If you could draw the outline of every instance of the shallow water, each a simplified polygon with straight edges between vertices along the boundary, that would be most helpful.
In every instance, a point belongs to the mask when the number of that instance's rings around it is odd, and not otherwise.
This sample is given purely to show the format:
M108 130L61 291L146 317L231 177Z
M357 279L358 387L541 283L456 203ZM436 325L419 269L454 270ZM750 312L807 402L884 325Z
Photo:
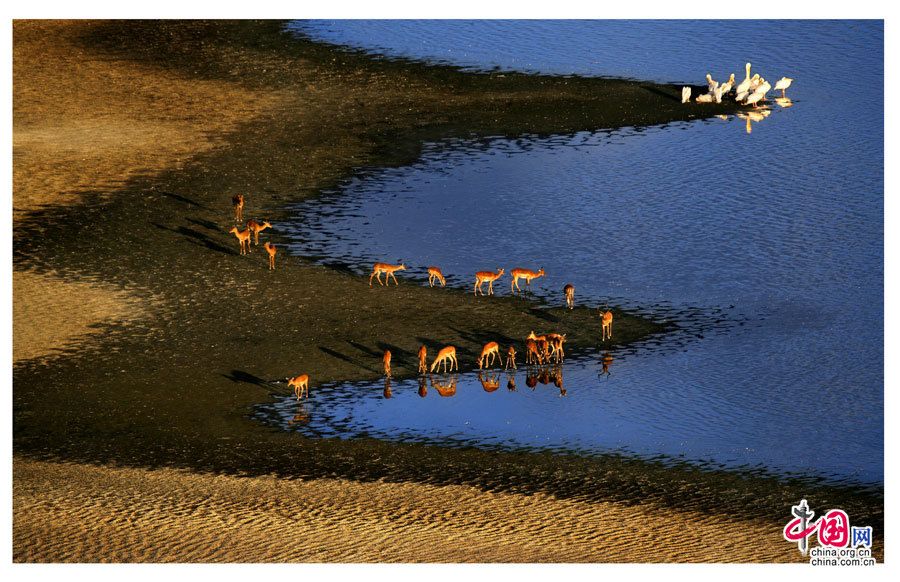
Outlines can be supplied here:
M590 454L614 452L864 484L883 483L883 29L880 22L780 21L622 22L313 21L293 25L306 35L390 55L443 61L475 69L499 68L558 74L607 75L699 84L707 71L720 80L733 71L740 81L745 60L772 82L784 74L795 78L789 109L771 102L768 116L758 121L734 118L538 138L499 139L430 143L416 165L361 174L321 199L298 205L290 230L293 252L366 273L371 262L403 260L412 267L400 279L426 284L426 265L441 265L451 285L470 288L475 270L544 266L547 276L534 282L535 295L560 303L565 282L576 285L576 304L628 306L682 324L681 336L612 355L611 375L602 375L601 352L565 364L566 398L551 384L530 392L521 373L517 391L484 392L474 375L460 375L456 397L416 396L416 382L394 382L390 400L379 383L328 387L307 403L308 421L289 425L310 434L347 437L364 434L437 443L572 450ZM288 399L258 412L286 427L296 405ZM509 294L507 275L495 286L499 294Z

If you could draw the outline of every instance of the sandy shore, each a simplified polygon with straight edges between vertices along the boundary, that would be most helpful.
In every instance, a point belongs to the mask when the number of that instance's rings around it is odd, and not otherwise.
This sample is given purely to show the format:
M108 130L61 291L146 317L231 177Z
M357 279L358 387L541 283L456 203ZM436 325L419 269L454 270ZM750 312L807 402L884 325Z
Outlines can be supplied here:
M410 275L399 287L371 289L359 271L341 272L282 254L273 273L259 251L240 257L232 234L231 194L247 193L246 218L284 219L286 204L333 187L360 168L403 165L415 161L424 141L485 136L559 133L697 118L702 111L679 103L680 88L624 81L464 74L448 68L378 61L285 36L278 23L232 22L18 22L14 23L14 362L14 552L18 561L471 560L500 561L791 560L794 556L773 533L800 492L818 505L848 507L880 528L883 510L878 496L617 460L455 450L366 440L307 440L271 430L248 418L250 407L273 397L271 380L306 372L312 377L311 396L322 382L375 378L382 350L392 349L397 376L414 373L417 346L457 345L466 368L487 338L511 344L533 329L568 333L573 350L596 345L600 324L592 310L544 306L508 296L477 300L465 291L428 289ZM658 323L616 310L616 346L666 331ZM761 545L721 544L729 520L758 532ZM666 547L637 548L628 534L664 540ZM616 533L607 539L592 533L595 523ZM726 105L703 108L702 115L728 112ZM208 532L223 527L234 535L226 539ZM261 237L280 245L277 228Z
M363 483L335 479L287 480L270 477L243 478L205 475L181 471L108 468L79 464L57 464L17 459L14 466L14 561L97 562L684 562L795 562L803 560L794 546L783 541L779 525L758 521L723 520L720 516L655 507L559 500L547 494L523 495L487 492L469 486L437 486L413 483Z

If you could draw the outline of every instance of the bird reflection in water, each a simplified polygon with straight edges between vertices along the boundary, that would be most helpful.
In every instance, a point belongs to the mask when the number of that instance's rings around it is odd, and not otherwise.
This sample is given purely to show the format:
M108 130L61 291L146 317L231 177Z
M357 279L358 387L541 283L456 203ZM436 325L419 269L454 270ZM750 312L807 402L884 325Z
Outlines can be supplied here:
M391 380L389 376L386 376L384 382L384 389L383 394L384 398L388 399L392 397Z
M784 108L788 108L794 105L790 98L782 97L784 98L777 98L774 100L780 107Z
M500 388L500 378L499 373L489 373L485 374L479 370L478 378L485 392L493 392Z
M455 395L457 386L458 376L454 374L450 376L447 381L440 380L436 380L434 376L431 377L431 387L437 391L441 397L451 397Z
M771 114L771 110L767 108L759 108L758 110L742 112L737 114L738 117L746 121L745 129L747 134L752 134L752 123L758 123L767 117Z

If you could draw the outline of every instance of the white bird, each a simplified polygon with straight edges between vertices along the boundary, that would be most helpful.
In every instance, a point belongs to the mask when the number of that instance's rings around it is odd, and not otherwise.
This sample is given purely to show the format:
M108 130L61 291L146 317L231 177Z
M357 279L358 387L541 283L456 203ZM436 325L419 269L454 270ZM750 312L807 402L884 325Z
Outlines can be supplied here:
M749 90L750 92L754 92L759 86L763 80L759 74L755 74L751 79Z
M785 90L792 85L793 78L782 77L776 84L774 88L776 90L781 90L783 99L785 96Z
M707 94L703 94L698 96L695 100L698 103L711 103L713 100L713 95L708 93Z
M745 100L749 95L749 91L745 90L741 92L738 92L735 98L736 102L741 102Z
M713 93L714 97L716 103L721 103L724 90L723 91L724 86L720 86L715 89Z
M735 76L732 72L729 79L725 83L721 85L723 95L728 94L734 85Z
M713 92L719 84L718 82L713 80L711 76L711 74L707 73L706 78L708 86L708 91L711 95Z
M691 87L683 87L682 92L682 103L688 103L690 99L691 95Z
M745 105L749 105L752 104L756 109L757 105L756 105L763 97L763 93L754 92L748 96L745 102Z
M762 83L758 87L754 92L754 94L761 94L761 100L765 101L767 92L771 89L770 83L761 78Z
M737 93L748 92L751 80L750 73L751 65L748 61L745 66L746 74L746 79L737 86L736 91Z

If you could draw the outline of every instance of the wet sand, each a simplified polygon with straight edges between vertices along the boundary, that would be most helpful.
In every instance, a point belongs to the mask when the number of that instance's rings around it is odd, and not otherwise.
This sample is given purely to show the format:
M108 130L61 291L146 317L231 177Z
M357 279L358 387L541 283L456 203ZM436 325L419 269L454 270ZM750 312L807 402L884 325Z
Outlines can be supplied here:
M312 441L273 431L247 418L249 408L283 390L269 381L304 372L311 376L311 397L320 382L377 378L382 350L393 350L395 375L413 375L417 346L458 345L462 367L472 368L479 347L487 340L520 343L529 330L568 332L573 351L598 344L599 321L590 309L553 308L511 297L475 298L465 291L428 288L408 274L397 288L368 287L363 266L353 272L336 271L280 252L277 271L269 272L261 249L240 257L231 229L231 194L246 193L245 217L269 219L277 228L260 237L279 244L277 225L288 202L312 196L363 169L414 162L424 141L444 138L559 133L625 125L662 123L729 111L729 106L680 106L680 88L621 81L462 73L448 68L382 61L289 37L273 22L16 22L14 26L14 289L17 313L13 403L17 558L26 561L127 559L116 527L102 531L133 503L149 512L145 526L191 532L215 510L197 501L197 515L160 508L161 489L138 490L132 500L117 497L120 486L180 470L221 475L185 476L187 498L208 481L291 491L286 478L304 478L378 496L359 496L358 519L379 515L379 504L397 489L465 487L485 495L541 496L542 503L608 504L641 512L644 501L692 518L700 514L776 524L800 493L820 503L840 503L880 529L881 496L760 479L662 468L646 463L518 453L486 453L371 441ZM54 511L31 490L36 482L55 491L54 500L74 516L107 495L119 504L89 521L61 556L39 532ZM666 332L666 326L616 310L616 346ZM146 560L239 560L237 549L186 549L161 542L166 551ZM347 556L336 543L318 555L278 554L279 559L379 559ZM516 555L511 547L496 554L498 560L554 559L535 550ZM491 540L490 524L462 520L459 530ZM707 559L769 561L776 554L711 554ZM672 560L698 554L673 537ZM239 514L277 519L251 502ZM84 496L61 481L95 483ZM129 466L139 474L89 467L85 464ZM81 466L34 463L33 459L85 463ZM64 319L72 330L36 323ZM420 560L411 552L395 559Z

